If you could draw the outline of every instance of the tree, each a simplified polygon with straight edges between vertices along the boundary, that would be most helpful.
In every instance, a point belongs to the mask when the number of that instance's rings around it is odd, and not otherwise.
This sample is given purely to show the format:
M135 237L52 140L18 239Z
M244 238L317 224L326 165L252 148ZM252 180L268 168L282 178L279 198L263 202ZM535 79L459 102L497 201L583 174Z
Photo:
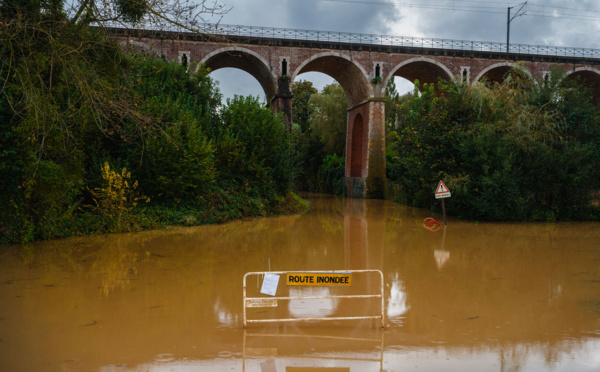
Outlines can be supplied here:
M214 0L198 0L194 2L175 0L76 0L68 12L71 16L71 21L75 23L80 22L101 24L105 22L121 22L149 24L156 26L174 25L192 31L199 31L207 21L207 16L216 17L220 20L230 9Z
M183 1L179 0L42 0L0 0L0 17L6 19L22 18L29 19L48 18L48 16L60 16L60 21L67 21L73 24L92 24L96 26L101 26L115 22L122 27L129 23L148 25L160 28L173 25L185 30L210 32L206 26L210 18L217 18L216 23L231 9L215 0L198 0L192 3L188 0Z
M336 83L325 86L321 92L312 96L309 102L309 107L312 112L310 116L310 127L321 139L324 145L325 152L332 154L334 153L340 156L345 156L346 144L347 120L347 97L341 85Z
M310 98L319 91L313 86L312 82L301 80L302 81L294 82L292 87L293 101L293 115L292 122L299 125L302 132L306 132L309 128L309 121L312 110L309 104Z
M187 11L207 9L195 5L187 7L175 0L146 0L142 3L131 0L0 0L0 120L0 201L0 233L6 233L11 241L29 241L73 234L77 227L79 208L90 202L89 191L98 186L100 165L107 161L117 170L127 167L135 174L141 170L140 162L149 158L138 157L133 165L127 164L126 148L135 143L154 146L155 158L165 161L158 153L169 150L173 158L185 157L194 170L204 165L193 157L205 159L212 157L208 140L202 143L204 135L182 118L177 128L161 120L131 86L129 79L143 79L131 68L136 62L121 51L116 42L105 35L101 27L104 21L113 20L125 22L163 20L177 20ZM190 183L205 174L197 172L191 177L184 177L176 180L191 186L177 188L189 195L198 188ZM199 140L182 148L177 154L177 143L195 136ZM170 136L170 147L154 139ZM152 151L139 151L145 155L152 155ZM160 105L163 114L168 105ZM169 183L163 183L162 188L169 187ZM184 68L181 73L188 78Z
M62 11L62 0L0 0L0 14L3 18L8 19L20 16L27 18L31 18L39 16L43 12L50 14L55 14Z
M385 106L386 122L386 129L397 131L406 117L408 112L408 103L413 97L412 91L401 96L397 91L394 79L392 78L388 83L385 90L385 94L386 102Z
M236 96L227 102L221 113L222 122L219 127L219 133L215 136L217 161L216 166L224 183L223 187L238 187L247 189L251 194L272 196L287 191L291 186L295 166L292 162L291 148L289 140L289 134L281 116L275 116L270 109L260 104L257 97L246 97Z

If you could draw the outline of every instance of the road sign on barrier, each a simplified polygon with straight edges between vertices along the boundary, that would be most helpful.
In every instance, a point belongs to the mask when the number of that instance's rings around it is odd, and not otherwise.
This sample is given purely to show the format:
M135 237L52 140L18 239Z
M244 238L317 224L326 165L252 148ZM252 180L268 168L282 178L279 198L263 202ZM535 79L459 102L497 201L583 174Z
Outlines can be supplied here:
M243 278L243 320L244 328L250 323L283 322L316 321L356 320L367 319L377 319L381 321L381 326L385 328L384 299L384 284L383 273L378 270L347 270L345 271L322 271L286 272L282 271L276 272L250 272L245 274ZM279 301L296 301L321 300L325 299L340 300L344 299L359 300L367 300L372 299L379 302L381 313L376 315L344 316L307 317L291 318L281 318L247 319L247 308L266 307L277 307ZM247 297L247 277L252 276L269 276L286 275L286 285L293 286L340 286L351 287L353 274L362 275L371 275L377 278L379 290L365 293L364 288L360 290L361 294L339 294L317 295L310 291L304 295L265 297ZM277 288L275 284L271 293L261 292L270 295L276 295ZM308 291L309 287L305 289L295 288L302 291ZM348 290L349 288L341 289L339 290Z
M349 273L329 273L325 272L321 273L315 272L307 273L309 272L294 272L292 273L287 273L287 285L296 285L319 286L351 286L351 281L352 275Z

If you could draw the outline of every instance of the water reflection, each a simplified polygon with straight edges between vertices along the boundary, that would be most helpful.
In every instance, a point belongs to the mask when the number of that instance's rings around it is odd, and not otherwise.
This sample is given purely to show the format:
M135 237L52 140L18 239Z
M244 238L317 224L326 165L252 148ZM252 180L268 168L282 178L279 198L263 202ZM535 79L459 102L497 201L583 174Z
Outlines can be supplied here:
M435 250L434 253L434 259L436 263L437 267L437 268L441 270L445 264L449 261L450 257L450 253L449 251L439 250Z
M387 313L388 321L392 323L401 325L403 318L400 316L406 313L410 308L407 304L407 299L405 286L403 282L398 278L398 274L396 274L390 285L390 289L388 297Z
M222 305L222 301L218 297L214 303L214 312L218 320L219 326L230 326L228 327L234 326L238 323L239 315L238 313L234 313L230 312L228 308Z
M124 237L119 235L115 235L106 238L105 244L99 249L96 260L92 266L92 271L101 277L101 291L106 296L112 291L116 289L122 289L128 286L138 273L137 266L138 257L137 252L130 249L130 245Z
M335 298L326 298L322 299L294 299L289 301L288 309L291 316L295 318L316 318L329 316L335 314L337 309L339 300ZM289 289L289 297L314 296L331 296L332 294L329 288L321 287L307 287L302 289L292 288Z
M268 366L274 371L312 372L323 371L384 371L384 336L383 332L371 333L363 333L361 337L352 336L346 331L336 331L326 334L306 329L301 333L296 332L270 333L244 331L243 340L242 371L257 371Z
M359 199L351 199L347 201L346 208L344 215L344 234L345 256L345 270L352 270L369 269L368 254L369 250L368 243L368 226L366 218L366 201Z
M445 249L445 245L446 237L448 226L444 224L442 231L442 239L441 248L434 251L434 258L439 271L440 270L441 270L444 265L449 261L450 257L450 252L446 250Z

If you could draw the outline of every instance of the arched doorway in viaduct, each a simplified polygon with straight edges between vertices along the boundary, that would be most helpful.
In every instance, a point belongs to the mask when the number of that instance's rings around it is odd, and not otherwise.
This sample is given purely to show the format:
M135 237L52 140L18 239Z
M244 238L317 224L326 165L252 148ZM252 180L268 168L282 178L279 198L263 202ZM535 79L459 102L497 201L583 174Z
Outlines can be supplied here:
M364 150L365 146L365 141L367 138L366 128L361 115L359 112L354 118L349 129L352 133L347 137L352 139L351 150L348 154L350 158L348 161L350 168L349 177L362 177L365 172L364 166L365 162Z
M277 93L277 82L270 70L268 62L258 54L248 49L237 47L228 47L214 51L203 58L200 62L213 71L225 68L236 68L247 72L257 80L261 86L269 103L271 103Z
M591 68L581 67L577 68L566 75L564 79L566 81L571 80L575 80L579 82L584 86L589 88L592 95L592 101L596 106L600 106L600 71Z
M374 99L373 84L369 81L368 74L362 66L345 54L332 52L325 52L313 56L299 64L292 76L292 81L297 76L306 72L319 72L334 78L343 88L348 101L348 109L346 139L346 184L349 197L383 198L386 181L385 172L385 146L384 101Z
M399 64L393 68L385 81L385 85L395 76L401 77L413 83L418 80L420 88L421 90L424 84L437 84L439 80L452 81L453 75L451 71L444 65L432 59L423 57L411 58Z
M491 85L498 84L502 84L513 70L517 70L522 72L533 82L535 81L531 72L512 63L506 62L502 62L500 63L494 64L482 70L476 77L473 82L480 82Z

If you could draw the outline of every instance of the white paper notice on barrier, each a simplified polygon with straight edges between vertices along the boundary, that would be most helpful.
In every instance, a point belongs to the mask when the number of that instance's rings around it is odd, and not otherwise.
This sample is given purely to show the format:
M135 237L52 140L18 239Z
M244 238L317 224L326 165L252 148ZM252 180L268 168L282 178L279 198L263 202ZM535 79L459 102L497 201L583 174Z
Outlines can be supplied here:
M265 275L261 289L261 293L273 296L275 296L280 276L280 275L268 273Z

